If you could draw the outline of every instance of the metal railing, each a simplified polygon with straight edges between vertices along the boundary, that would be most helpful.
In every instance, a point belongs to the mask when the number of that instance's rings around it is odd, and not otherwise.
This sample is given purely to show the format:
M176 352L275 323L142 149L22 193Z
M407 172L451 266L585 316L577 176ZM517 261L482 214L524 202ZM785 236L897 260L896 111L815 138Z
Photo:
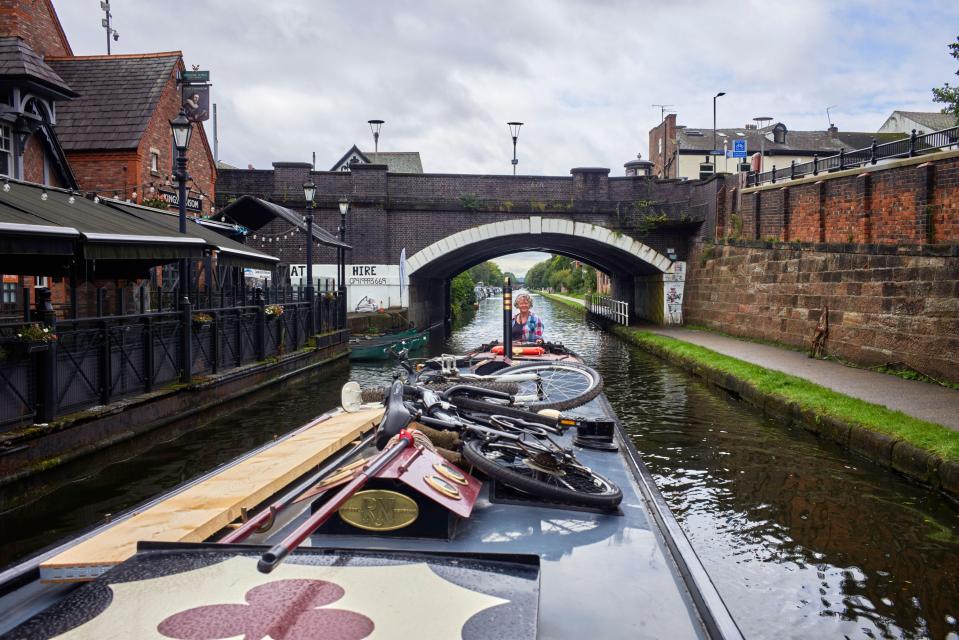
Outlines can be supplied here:
M585 301L586 310L595 315L609 319L617 323L629 326L630 315L629 314L629 303L606 297L591 295Z
M747 187L804 177L863 166L870 164L874 165L883 160L913 157L938 151L959 145L959 126L918 136L915 128L909 137L878 145L875 139L869 147L850 151L840 150L839 154L820 158L815 154L812 161L797 164L794 160L789 167L778 169L773 165L771 170L763 173L749 173L746 178Z
M60 416L145 392L176 382L191 382L196 375L208 375L300 349L309 343L318 349L347 341L345 299L331 292L317 296L312 305L306 300L282 304L282 313L271 313L263 291L255 291L254 304L229 307L197 308L183 300L178 310L57 320L48 290L37 289L37 305L26 320L0 322L0 431L29 422L48 422ZM56 340L28 342L16 336L28 323L48 327Z

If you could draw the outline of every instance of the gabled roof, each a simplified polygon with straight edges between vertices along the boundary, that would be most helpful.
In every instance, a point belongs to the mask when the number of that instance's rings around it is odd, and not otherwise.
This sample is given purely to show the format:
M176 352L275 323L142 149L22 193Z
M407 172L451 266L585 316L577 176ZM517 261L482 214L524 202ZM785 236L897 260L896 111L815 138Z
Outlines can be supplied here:
M68 151L135 149L155 112L164 89L181 58L181 52L176 51L163 53L124 55L69 57L51 57L46 61L81 96L73 101L59 105L57 131L63 148Z
M306 226L300 213L266 200L249 195L244 195L239 198L224 208L218 211L218 215L228 218L252 230L258 230L275 219L279 218L295 226L299 230L305 232ZM342 242L332 234L315 223L313 229L313 236L315 240L324 245L351 249L349 245Z
M8 84L19 82L33 82L38 84L60 97L73 98L78 94L35 52L19 37L0 37L0 80Z
M933 131L938 131L957 126L957 119L953 114L937 112L924 112L896 111L893 113L898 113L910 119L923 126L928 128L927 133Z
M355 144L331 167L330 171L340 171L342 166L352 157L356 156L361 162L369 164L385 164L389 173L424 173L419 152L382 152L362 151Z
M339 171L341 166L343 166L351 157L355 155L361 160L367 163L371 162L369 158L354 144L331 168L330 171Z

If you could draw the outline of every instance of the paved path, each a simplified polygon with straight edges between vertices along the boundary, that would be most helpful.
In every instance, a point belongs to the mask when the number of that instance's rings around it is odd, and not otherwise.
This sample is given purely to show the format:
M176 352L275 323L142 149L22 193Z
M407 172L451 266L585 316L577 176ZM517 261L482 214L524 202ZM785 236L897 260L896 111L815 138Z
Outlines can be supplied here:
M854 368L834 362L810 358L804 353L709 332L680 328L644 327L649 331L702 346L723 354L769 369L780 371L805 379L843 394L896 410L921 419L941 424L959 432L959 391L929 383L907 380L890 375L868 370ZM557 297L582 305L584 301L553 293Z
M554 297L563 299L581 306L586 306L583 300L560 294L549 294Z
M806 354L768 345L755 343L709 332L680 328L648 327L648 331L699 345L729 356L767 368L800 377L843 394L887 407L927 421L939 423L959 432L959 391L929 383L907 380L878 372L854 368L833 362L809 358Z

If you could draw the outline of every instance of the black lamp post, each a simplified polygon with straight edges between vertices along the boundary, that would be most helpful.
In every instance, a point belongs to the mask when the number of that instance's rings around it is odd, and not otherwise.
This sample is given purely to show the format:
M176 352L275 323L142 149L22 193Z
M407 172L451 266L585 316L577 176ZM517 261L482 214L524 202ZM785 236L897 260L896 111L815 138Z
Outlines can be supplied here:
M315 332L314 325L314 292L312 275L313 269L313 226L314 218L313 211L316 186L311 179L303 184L303 189L306 205L306 214L305 219L307 228L306 233L306 296L310 306L310 310L309 321L311 334Z
M189 296L190 290L190 263L188 258L181 258L178 271L180 292L181 324L180 348L181 360L181 372L180 379L182 383L190 383L192 379L192 338L191 334L192 310ZM187 152L192 132L192 124L182 110L178 116L170 122L175 147L177 151L177 161L174 175L178 181L179 229L180 234L186 234L186 183L188 178L187 167Z
M378 159L378 141L381 128L385 121L378 119L373 119L368 121L374 138L374 164L376 164Z
M345 247L341 246L338 251L339 263L339 267L338 290L343 312L341 319L341 326L345 326L345 317L347 301L346 298L347 292L345 282L346 277L345 256ZM347 214L350 208L350 201L346 196L342 196L339 201L340 220L339 233L341 243L345 244L346 236L346 232Z
M716 114L716 102L717 98L725 95L725 92L718 92L713 98L713 151L717 150L717 137ZM714 166L715 164L715 154L711 154L711 156Z
M179 233L186 234L186 184L189 177L187 170L187 152L192 133L192 125L182 109L178 116L170 122L175 147L177 151L177 160L174 175L178 180ZM179 268L180 289L188 298L190 286L189 259L180 259Z
M516 152L517 141L520 128L523 124L522 122L507 122L512 139L513 145L513 157L512 161L513 169L513 174L515 177L518 163Z

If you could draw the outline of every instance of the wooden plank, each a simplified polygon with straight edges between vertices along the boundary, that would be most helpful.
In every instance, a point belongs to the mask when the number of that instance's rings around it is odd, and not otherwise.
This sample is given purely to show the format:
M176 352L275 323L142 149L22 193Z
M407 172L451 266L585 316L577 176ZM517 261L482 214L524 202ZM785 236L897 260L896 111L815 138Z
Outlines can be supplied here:
M367 431L382 414L382 409L371 409L353 413L342 413L304 430L194 486L187 489L42 563L41 570L61 570L73 567L98 567L119 563L134 555L137 541L202 542L240 516L242 508L251 509L282 489Z

